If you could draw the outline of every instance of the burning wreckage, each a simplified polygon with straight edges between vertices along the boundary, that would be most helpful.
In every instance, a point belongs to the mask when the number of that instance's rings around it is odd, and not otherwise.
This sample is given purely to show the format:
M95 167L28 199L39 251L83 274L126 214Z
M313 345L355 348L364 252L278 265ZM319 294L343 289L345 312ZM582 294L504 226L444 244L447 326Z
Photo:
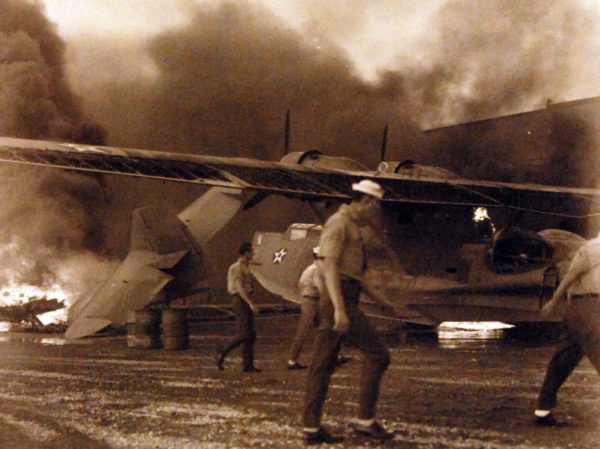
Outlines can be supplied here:
M17 287L6 288L0 291L0 322L8 323L11 329L34 331L45 331L49 332L64 331L65 325L65 321L60 317L66 314L66 301L56 297L65 296L52 292L45 292L38 288L27 286ZM47 315L52 315L52 319L45 319Z

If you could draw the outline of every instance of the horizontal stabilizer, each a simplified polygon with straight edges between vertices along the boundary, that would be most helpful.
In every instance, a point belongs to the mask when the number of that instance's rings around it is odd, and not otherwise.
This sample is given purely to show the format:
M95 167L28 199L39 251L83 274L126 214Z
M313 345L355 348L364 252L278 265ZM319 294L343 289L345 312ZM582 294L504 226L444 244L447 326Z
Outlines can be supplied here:
M124 326L129 312L140 309L159 298L164 286L174 278L151 265L157 262L157 254L141 251L132 251L116 270L113 275L100 285L81 307L76 305L78 311L77 315L72 317L71 323L65 334L67 338L79 338L90 335L110 324L116 327ZM187 253L183 252L180 258Z
M70 339L81 338L92 335L100 331L110 325L112 323L110 321L102 319L91 318L87 318L84 320L79 320L70 325L65 334L65 338Z

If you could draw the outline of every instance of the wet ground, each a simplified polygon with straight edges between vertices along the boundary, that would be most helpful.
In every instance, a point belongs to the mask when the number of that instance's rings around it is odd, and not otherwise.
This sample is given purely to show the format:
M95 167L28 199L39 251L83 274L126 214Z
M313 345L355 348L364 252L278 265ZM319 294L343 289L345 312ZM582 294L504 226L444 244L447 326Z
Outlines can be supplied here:
M264 370L257 374L242 373L237 351L227 361L224 373L215 368L213 353L214 344L224 339L230 326L203 325L192 336L190 349L175 351L128 348L125 336L66 341L59 335L0 333L0 449L11 449L206 448L300 448L300 417L306 371L287 371L285 364L295 317L265 319L259 323L259 339L256 346L257 365ZM561 390L557 415L563 425L558 428L538 428L532 425L532 412L545 367L552 354L552 346L540 339L527 342L500 337L498 333L443 331L439 339L410 337L404 342L391 338L392 363L384 378L377 416L396 434L393 440L377 445L349 434L346 421L354 415L360 354L344 350L355 359L335 372L323 422L334 430L346 434L346 442L333 447L446 448L597 448L600 441L600 378L585 359Z

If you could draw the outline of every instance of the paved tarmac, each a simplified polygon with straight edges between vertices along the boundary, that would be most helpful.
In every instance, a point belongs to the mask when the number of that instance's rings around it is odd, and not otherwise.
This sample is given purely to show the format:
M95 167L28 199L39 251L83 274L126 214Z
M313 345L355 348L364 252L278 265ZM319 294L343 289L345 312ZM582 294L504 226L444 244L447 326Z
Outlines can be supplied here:
M301 448L300 420L306 371L287 371L285 363L296 318L268 318L259 323L259 338L256 346L257 364L264 371L255 374L241 373L239 352L232 353L222 373L214 367L214 345L225 338L230 326L204 326L192 335L190 349L175 351L128 348L125 336L94 338L66 342L61 335L0 333L0 449L76 449ZM557 416L564 426L557 428L538 428L532 425L532 411L552 348L546 341L520 341L498 338L498 333L443 331L439 339L410 337L404 342L391 338L392 364L385 375L377 415L396 436L382 445L351 435L346 423L355 413L360 353L345 349L354 359L334 374L323 422L347 437L345 443L326 447L451 448L597 448L600 441L600 378L585 359L560 392Z

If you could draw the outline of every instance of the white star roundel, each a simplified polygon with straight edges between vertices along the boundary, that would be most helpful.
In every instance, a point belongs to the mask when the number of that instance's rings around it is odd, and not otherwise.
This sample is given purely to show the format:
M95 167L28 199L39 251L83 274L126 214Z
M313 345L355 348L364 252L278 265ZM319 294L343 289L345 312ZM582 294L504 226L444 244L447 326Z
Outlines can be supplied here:
M281 248L281 249L274 253L273 263L282 263L283 259L287 254L287 250L286 252L285 248Z

